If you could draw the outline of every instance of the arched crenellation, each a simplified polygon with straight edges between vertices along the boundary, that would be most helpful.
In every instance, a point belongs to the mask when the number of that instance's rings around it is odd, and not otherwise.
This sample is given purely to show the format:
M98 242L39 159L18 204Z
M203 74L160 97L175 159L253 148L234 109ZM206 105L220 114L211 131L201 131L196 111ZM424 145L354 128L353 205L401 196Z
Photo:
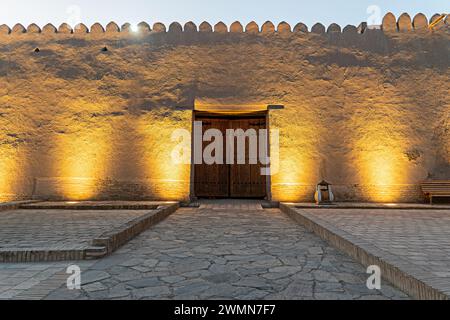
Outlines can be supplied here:
M119 27L116 23L112 21L113 22L109 22L106 27L106 32L109 33L118 33L120 32L120 28Z
M89 33L89 29L85 24L81 23L78 23L73 30L73 33L76 34L81 35Z
M348 25L341 31L345 34L357 34L358 32L358 28L356 26L352 25Z
M411 18L408 13L403 13L399 18L397 24L399 33L400 32L408 32L412 31L412 23Z
M42 33L45 34L53 34L57 33L57 29L53 24L49 23L45 25L42 29Z
M432 30L434 31L438 31L448 27L449 20L447 15L447 19L442 20L434 26ZM443 15L440 14L435 14L431 17L430 22L430 24L433 23Z
M62 23L59 27L58 29L58 33L63 34L71 34L73 31L71 26L66 23Z
M93 34L101 34L105 32L105 30L103 26L99 23L96 23L91 26L90 31Z
M182 33L183 30L181 24L177 22L174 22L169 25L169 27L168 32L171 33Z
M201 23L199 27L199 32L212 32L213 30L211 24L209 24L209 23L205 21Z
M218 23L214 25L214 32L217 33L227 33L228 31L228 29L224 22L218 22Z
M291 27L288 23L283 21L284 22L280 22L277 27L277 31L278 33L283 35L290 34L292 32Z
M327 30L327 33L341 33L341 28L338 24L334 23L330 24Z
M419 13L414 17L413 22L413 27L415 31L423 31L428 30L428 21L426 16L422 13Z
M313 33L320 34L324 34L326 30L325 31L325 27L324 25L320 23L316 23L311 29L312 34Z
M243 25L238 21L236 21L232 23L230 27L230 32L233 33L243 33L244 29L243 30Z
M183 27L184 32L189 33L196 33L198 31L197 27L195 23L191 21L187 22L184 26L184 29Z
M21 34L26 33L26 31L25 27L21 24L20 23L15 25L14 26L11 31L12 34Z
M430 23L431 23L435 22L439 17L440 19L441 14L437 14L437 13L433 15L430 19Z
M303 23L297 23L293 28L286 22L282 22L275 26L271 21L267 21L260 27L254 20L244 26L238 21L233 22L229 27L222 21L218 22L213 26L207 22L202 22L198 27L194 22L190 21L182 25L177 22L171 23L167 29L165 25L157 22L151 27L147 22L142 22L137 25L137 33L161 32L180 33L184 32L189 33L201 32L228 33L267 34L292 34L309 33L308 27ZM33 23L26 27L20 24L16 24L12 29L5 25L0 26L0 35L14 35L26 33L35 34L41 33L46 34L76 34L80 35L87 34L102 34L106 33L111 34L123 32L132 32L132 28L129 23L125 23L120 28L116 22L112 21L104 27L99 23L95 23L89 28L81 23L73 28L66 23L61 24L58 28L49 23L41 29L37 24ZM437 20L441 15L436 13L429 21L423 13L418 13L412 19L409 14L404 13L397 18L390 12L383 17L381 28L385 33L394 32L424 32L429 31L428 24ZM342 29L338 24L333 23L326 27L322 23L317 23L310 28L311 33L320 34L355 33L362 34L367 28L367 24L363 23L358 27L348 25ZM437 25L431 30L441 30L449 25L445 19Z
M382 30L386 32L395 32L399 29L397 29L397 24L396 17L390 12L383 17L382 24Z
M11 32L11 28L7 25L6 24L2 24L1 26L0 24L0 35L9 35Z
M251 34L255 34L259 33L259 27L257 23L253 21L249 23L248 23L245 29L245 32Z
M143 21L139 23L138 22L137 29L139 33L147 33L151 32L151 28L149 24L147 22Z
M297 23L299 24L296 24L293 30L294 33L308 33L308 28L306 24L302 23Z
M128 23L124 23L121 27L121 29L120 27L122 33L130 33L132 30L131 24L127 22Z
M41 33L41 29L37 24L33 23L31 24L27 27L27 31L25 32L33 34L34 32L34 34Z
M157 33L164 33L166 32L166 28L165 24L164 24L160 22L155 22L157 23L154 23L153 27L153 31Z
M261 33L266 34L271 34L276 32L275 26L271 21L267 21L262 25L261 29Z

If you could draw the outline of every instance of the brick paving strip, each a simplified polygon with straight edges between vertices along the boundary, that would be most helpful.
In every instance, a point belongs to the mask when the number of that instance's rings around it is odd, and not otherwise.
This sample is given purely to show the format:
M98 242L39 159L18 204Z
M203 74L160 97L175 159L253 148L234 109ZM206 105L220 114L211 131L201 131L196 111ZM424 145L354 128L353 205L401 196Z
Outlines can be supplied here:
M16 203L4 206L13 210L19 208L23 210L2 212L0 219L5 230L11 225L9 233L15 234L18 238L9 238L7 233L4 229L5 239L0 237L0 262L16 263L21 262L36 262L98 259L111 253L131 239L164 219L179 208L179 204L174 202L168 203L125 203L118 203L109 202L105 203L36 203L30 204ZM47 221L42 229L38 218L28 218L35 222L30 237L33 238L24 240L22 235L17 235L18 227L23 228L21 233L27 233L29 227L26 221L22 221L20 214L25 218L39 213L41 217L49 216L48 220L62 216L67 215L69 224L66 220L62 220L63 228L67 229L73 227L75 231L72 239L60 239L46 234L60 231L60 235L64 236L64 230L53 230L53 221ZM103 218L99 213L103 213L103 217L108 220L108 216L114 221L101 228L95 227L90 230L88 226L83 226L83 218L73 224L71 220L76 214L70 211L60 214L61 210L70 210L66 207L76 211L84 210L85 214L79 216L92 218L88 214L98 215L97 221ZM76 230L87 232L91 231L91 235L82 234L90 239L79 240ZM34 243L33 231L46 240L40 243ZM119 219L114 219L119 213L123 216ZM137 210L151 210L152 211L143 213ZM14 243L8 245L4 244L7 240ZM106 215L105 210L111 210ZM17 239L17 245L13 241ZM101 234L94 234L101 231Z
M381 268L382 275L385 279L411 296L417 299L427 299L448 300L450 296L450 250L448 246L450 239L450 208L446 207L407 206L381 210L381 206L374 206L364 209L360 206L351 207L321 208L312 209L313 205L280 204L280 209L295 221L352 257L365 266L376 265Z

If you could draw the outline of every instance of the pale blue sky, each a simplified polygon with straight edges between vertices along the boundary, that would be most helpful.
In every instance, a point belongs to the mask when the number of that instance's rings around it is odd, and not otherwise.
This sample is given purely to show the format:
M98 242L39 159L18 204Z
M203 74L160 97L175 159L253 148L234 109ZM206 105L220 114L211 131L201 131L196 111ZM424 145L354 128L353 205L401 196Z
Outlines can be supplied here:
M362 21L377 22L386 12L391 11L398 16L403 12L407 12L412 16L419 12L425 13L429 17L435 13L448 13L450 9L450 0L363 0L329 1L319 0L227 0L223 1L215 0L199 0L195 1L181 0L49 0L42 1L36 0L0 0L0 24L6 23L11 26L18 22L27 25L34 22L42 26L49 22L57 25L65 21L71 22L79 20L88 25L98 22L105 24L112 20L120 24L127 22L135 24L141 21L145 21L151 24L157 21L168 23L175 21L183 23L191 20L198 24L205 20L213 24L219 21L223 21L229 25L233 21L238 20L245 24L253 19L260 24L268 19L276 23L286 21L293 25L299 22L304 22L310 27L316 22L320 22L326 25L335 22L343 26L350 24L358 25ZM374 9L367 11L369 7L374 5L379 8L380 14Z

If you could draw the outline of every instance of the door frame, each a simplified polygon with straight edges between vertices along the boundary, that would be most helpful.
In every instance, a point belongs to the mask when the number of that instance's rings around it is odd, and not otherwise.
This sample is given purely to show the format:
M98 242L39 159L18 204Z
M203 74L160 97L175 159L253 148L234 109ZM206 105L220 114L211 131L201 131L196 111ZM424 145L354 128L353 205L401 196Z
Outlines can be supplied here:
M194 148L194 122L200 117L223 118L236 119L245 118L249 118L257 116L261 117L265 117L266 124L266 128L269 132L267 141L268 145L267 144L268 155L270 159L271 154L270 145L271 147L270 128L270 123L269 110L250 112L213 112L193 110L192 114L191 129L191 155L190 178L190 200L193 201L199 200L195 193L195 177ZM271 185L271 175L266 175L266 195L264 199L270 201L272 200ZM271 162L268 166L271 167Z

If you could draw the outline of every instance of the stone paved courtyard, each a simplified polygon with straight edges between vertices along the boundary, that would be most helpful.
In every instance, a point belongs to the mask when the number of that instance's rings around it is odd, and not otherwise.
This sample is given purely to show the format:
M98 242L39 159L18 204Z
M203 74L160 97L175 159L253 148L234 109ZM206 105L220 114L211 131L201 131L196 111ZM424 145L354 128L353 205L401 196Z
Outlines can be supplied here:
M0 298L33 299L255 299L409 299L406 295L383 282L381 291L368 290L366 286L367 275L364 268L346 255L329 246L319 238L294 223L278 209L263 210L259 207L252 205L237 208L205 205L200 208L182 208L160 224L143 233L110 256L101 260L76 263L82 267L82 290L69 291L65 286L67 276L64 271L71 263L0 264Z

